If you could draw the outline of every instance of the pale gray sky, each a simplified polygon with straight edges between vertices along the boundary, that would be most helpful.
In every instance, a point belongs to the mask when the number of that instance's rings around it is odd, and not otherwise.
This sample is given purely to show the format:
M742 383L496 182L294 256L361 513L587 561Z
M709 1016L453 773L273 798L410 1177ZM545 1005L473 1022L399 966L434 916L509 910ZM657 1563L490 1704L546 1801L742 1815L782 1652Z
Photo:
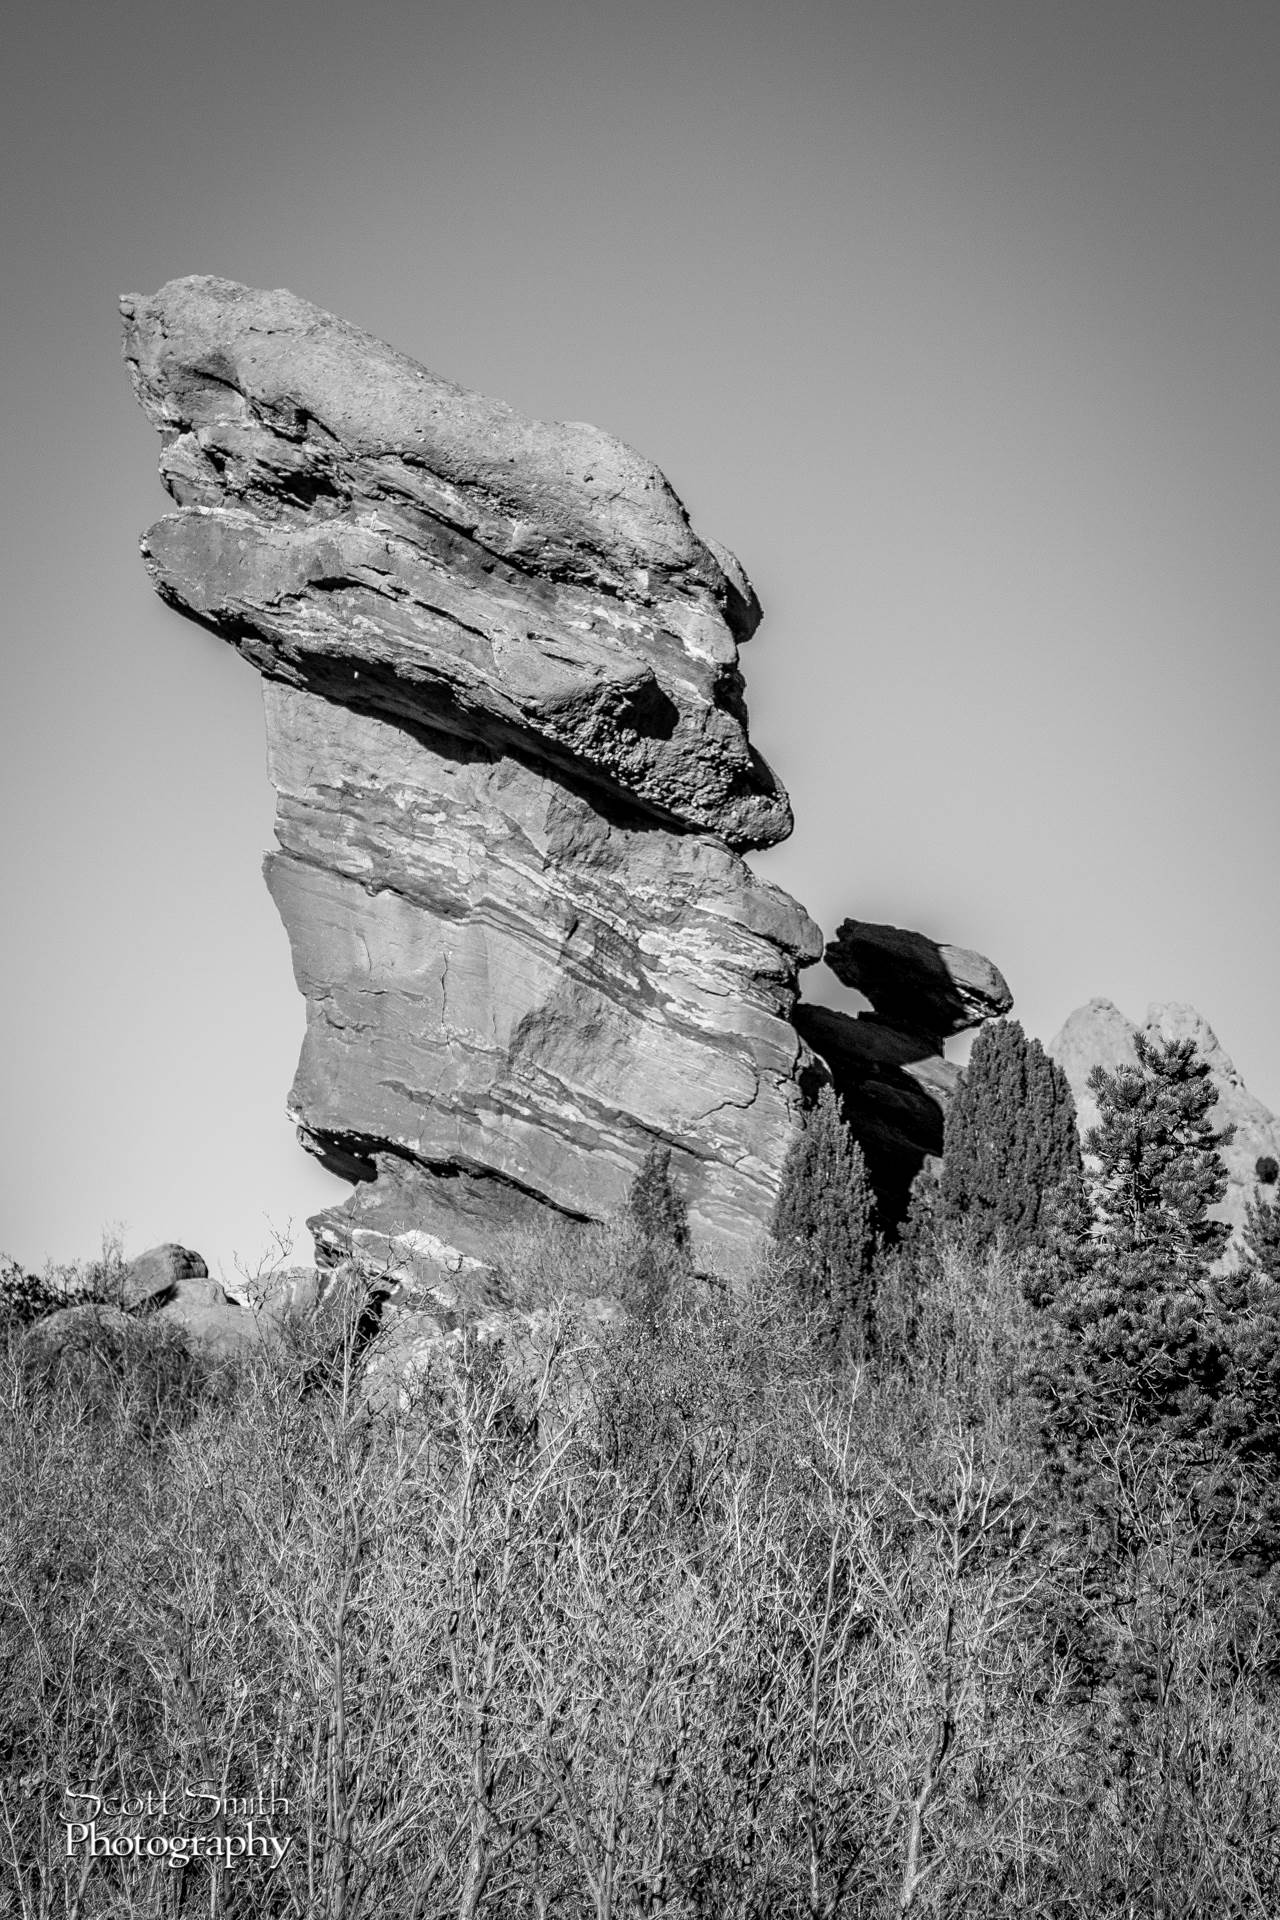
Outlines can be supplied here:
M0 1245L29 1262L90 1252L117 1221L130 1249L178 1237L225 1267L342 1190L298 1150L283 1111L304 1017L259 867L272 824L256 674L151 596L136 537L164 508L154 451L118 357L117 296L193 270L295 289L455 378L537 415L594 420L663 465L701 530L736 549L761 592L767 620L744 656L755 738L792 790L796 836L754 864L801 898L829 934L844 915L895 921L989 952L1007 972L1024 1024L1047 1039L1072 1007L1099 992L1139 1017L1149 999L1190 999L1205 1012L1256 1094L1280 1109L1280 1025L1276 1018L1280 505L1280 8L1161 0L895 0L767 7L736 0L445 1L131 0L95 8L47 0L8 31L2 88L6 694L0 711L6 917Z

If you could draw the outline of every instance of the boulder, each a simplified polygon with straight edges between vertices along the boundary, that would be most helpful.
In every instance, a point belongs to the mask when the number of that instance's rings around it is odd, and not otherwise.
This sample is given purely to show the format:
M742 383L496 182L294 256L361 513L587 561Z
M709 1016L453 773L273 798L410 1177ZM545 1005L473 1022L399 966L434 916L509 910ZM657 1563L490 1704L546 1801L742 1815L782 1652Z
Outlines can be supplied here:
M207 1265L200 1255L175 1243L166 1243L150 1249L127 1263L122 1276L121 1303L128 1310L147 1305L158 1306L173 1294L179 1283L191 1279L208 1279Z
M228 1295L217 1281L206 1274L181 1277L160 1308L157 1318L175 1326L210 1355L228 1357L244 1351L258 1342L260 1335L254 1314Z
M20 1366L27 1376L48 1384L58 1377L76 1376L83 1380L98 1374L117 1375L138 1339L138 1322L121 1308L97 1302L84 1302L60 1308L34 1321L23 1334L19 1350Z
M205 1260L197 1253L176 1243L163 1243L132 1259L123 1269L119 1304L127 1313L154 1313L158 1322L178 1328L207 1352L225 1354L243 1349L255 1339L255 1317L210 1276Z
M847 918L826 948L825 961L843 984L862 993L885 1022L907 1031L935 1036L939 1041L1009 1012L1014 1000L1002 975L990 960L971 950L940 944L919 932Z

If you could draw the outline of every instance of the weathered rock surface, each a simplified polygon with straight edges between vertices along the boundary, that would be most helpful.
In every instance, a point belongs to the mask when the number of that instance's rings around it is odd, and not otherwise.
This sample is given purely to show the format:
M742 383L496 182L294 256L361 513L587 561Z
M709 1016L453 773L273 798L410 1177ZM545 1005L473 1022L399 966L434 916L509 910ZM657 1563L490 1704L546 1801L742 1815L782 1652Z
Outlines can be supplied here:
M193 1343L198 1343L207 1352L228 1357L260 1342L260 1333L254 1315L229 1296L218 1282L206 1274L181 1277L161 1307L156 1318L180 1327Z
M484 1264L496 1226L546 1214L598 1220L617 1206L651 1145L671 1146L696 1237L720 1253L749 1246L769 1218L805 1072L821 1074L791 1023L798 969L819 957L822 936L795 902L751 873L734 849L773 843L790 829L786 796L749 744L736 651L760 615L738 563L700 540L659 471L595 428L534 423L449 383L294 297L197 277L125 301L126 355L141 403L163 436L162 474L180 509L147 534L143 553L163 598L226 636L263 674L279 845L266 875L287 927L309 1024L290 1103L305 1144L358 1184L348 1204L311 1222L323 1259L351 1253L435 1277Z
M793 1120L800 1045L790 1021L796 965L817 959L821 937L804 913L717 840L611 820L593 801L494 749L343 712L306 690L266 683L269 761L278 793L278 852L267 860L268 881L293 941L295 972L308 1003L308 1028L291 1102L307 1141L341 1167L382 1153L408 1161L434 1196L441 1171L484 1177L586 1219L617 1207L651 1144L671 1144L697 1232L724 1246L766 1217Z
M1280 1120L1248 1091L1238 1071L1205 1019L1195 1008L1181 1003L1152 1003L1141 1030L1152 1040L1193 1039L1200 1056L1207 1061L1218 1098L1209 1116L1215 1128L1236 1127L1235 1139L1222 1150L1229 1177L1228 1192L1214 1215L1229 1222L1237 1235L1243 1224L1246 1208L1257 1192L1256 1161L1263 1157L1280 1158ZM1067 1074L1075 1099L1082 1138L1098 1122L1098 1107L1086 1084L1090 1073L1097 1064L1108 1070L1137 1063L1133 1042L1138 1026L1107 999L1097 997L1072 1013L1046 1049Z
M127 1310L149 1304L157 1307L174 1296L181 1282L208 1279L208 1267L200 1255L175 1243L166 1243L146 1251L127 1263L122 1277L121 1294L122 1304Z
M662 473L620 442L588 425L538 422L440 379L372 337L284 291L258 291L196 275L124 301L126 358L140 403L164 438L161 474L179 509L152 527L142 545L149 572L165 600L228 637L263 672L384 715L520 748L625 798L629 806L746 847L773 844L791 830L787 796L749 743L737 649L759 622L759 605L737 561L699 539Z
M370 1165L356 1162L346 1170L358 1183L345 1203L310 1219L318 1257L332 1264L353 1259L367 1272L385 1276L392 1285L421 1289L460 1282L483 1289L492 1275L495 1250L506 1235L540 1228L546 1222L547 1208L536 1196L499 1179L457 1171L433 1171L397 1153L376 1151ZM343 1172L340 1154L312 1143L328 1164Z
M826 948L826 961L841 983L864 994L883 1021L906 1030L931 1034L941 1038L954 1035L1008 1012L1014 1002L1006 981L991 961L971 950L937 943L921 933L847 918Z

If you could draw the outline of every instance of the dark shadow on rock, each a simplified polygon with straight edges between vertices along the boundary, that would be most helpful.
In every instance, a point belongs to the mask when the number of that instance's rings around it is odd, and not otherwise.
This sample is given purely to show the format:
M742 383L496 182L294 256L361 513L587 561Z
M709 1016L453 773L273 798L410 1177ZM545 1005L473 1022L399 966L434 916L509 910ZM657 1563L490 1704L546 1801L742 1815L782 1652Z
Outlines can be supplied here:
M911 1183L927 1158L941 1155L947 1103L959 1077L959 1069L943 1058L940 1044L926 1033L901 1028L877 1014L850 1015L834 1009L801 1003L794 1011L795 1026L803 1039L828 1067L849 1127L863 1148L877 1201L879 1227L892 1239L906 1213Z
M882 1020L903 1031L932 1037L939 1053L942 1040L1008 1012L1014 1000L1004 977L989 959L974 951L938 943L920 932L847 918L826 948L826 962L841 983L864 994Z

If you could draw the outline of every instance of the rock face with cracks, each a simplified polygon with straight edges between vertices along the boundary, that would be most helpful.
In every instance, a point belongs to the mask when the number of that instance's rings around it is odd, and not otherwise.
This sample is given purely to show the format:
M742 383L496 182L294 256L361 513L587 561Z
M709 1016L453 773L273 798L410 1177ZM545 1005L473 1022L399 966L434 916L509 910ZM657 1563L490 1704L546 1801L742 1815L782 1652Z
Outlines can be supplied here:
M408 1162L393 1174L406 1225L450 1199L455 1174L486 1178L585 1219L616 1208L655 1138L671 1142L702 1233L729 1243L767 1215L791 1124L799 1041L789 1022L796 962L817 957L817 934L803 914L719 841L611 819L590 799L484 744L414 736L378 718L349 711L336 729L328 703L306 691L270 683L266 689L270 766L278 794L278 852L267 859L268 882L293 940L295 971L308 1003L308 1028L292 1098L307 1140L337 1165L372 1154Z
M717 1252L747 1248L767 1222L811 1058L792 1022L797 970L819 958L822 938L800 906L748 870L738 850L777 842L791 827L786 794L749 743L737 652L760 612L737 561L699 538L660 472L593 427L539 423L433 376L390 348L290 295L197 276L124 301L126 358L140 402L162 436L161 474L177 506L144 536L143 556L162 598L228 639L263 675L279 849L266 864L307 1005L307 1032L291 1102L304 1144L359 1183L349 1204L312 1222L323 1257L357 1250L449 1270L485 1257L495 1228L547 1210L585 1221L613 1210L652 1145L670 1145L695 1235Z

